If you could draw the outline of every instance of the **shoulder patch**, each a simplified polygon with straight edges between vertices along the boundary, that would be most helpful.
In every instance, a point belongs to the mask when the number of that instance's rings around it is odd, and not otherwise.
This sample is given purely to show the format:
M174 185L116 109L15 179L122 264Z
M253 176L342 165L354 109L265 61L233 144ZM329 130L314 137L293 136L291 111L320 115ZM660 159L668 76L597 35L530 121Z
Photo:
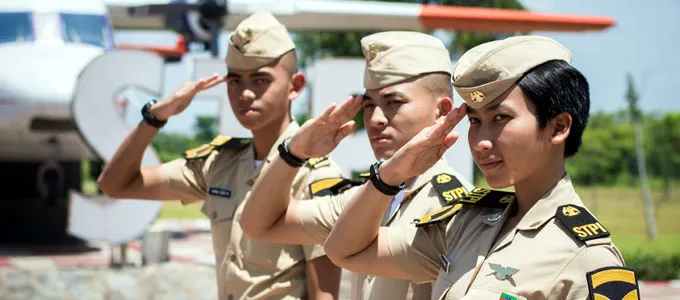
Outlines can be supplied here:
M459 204L445 206L431 213L414 220L417 227L420 227L428 225L433 224L444 222L450 220L454 216L461 210L463 206L459 202Z
M207 157L213 150L219 149L224 147L227 148L239 148L247 146L253 139L247 138L234 138L227 136L217 135L211 142L186 151L184 153L184 158L189 160Z
M625 267L605 267L586 273L586 277L588 282L589 294L589 300L610 299L615 299L636 300L640 299L640 295L638 283L634 269Z
M329 160L329 158L326 154L326 156L317 158L312 158L308 159L307 164L308 165L313 168L317 168L324 165L323 162L325 162Z
M321 179L309 184L309 191L313 198L331 195L336 195L341 193L355 186L363 184L363 182L342 178L329 178L325 179Z
M433 186L438 193L441 200L448 204L454 203L461 199L469 194L468 190L464 187L462 183L453 175L446 173L442 173L437 175L433 176L431 182Z
M556 213L557 219L577 238L582 241L585 241L603 237L608 237L610 233L592 214L582 207L569 204L571 205L563 205L558 207Z
M481 188L475 188L466 196L459 201L463 204L477 206L493 208L506 208L510 201L514 198L515 194L511 192L500 191Z
M206 157L214 150L214 146L212 146L209 144L204 144L200 146L189 150L188 150L184 152L184 158L188 160L202 158Z

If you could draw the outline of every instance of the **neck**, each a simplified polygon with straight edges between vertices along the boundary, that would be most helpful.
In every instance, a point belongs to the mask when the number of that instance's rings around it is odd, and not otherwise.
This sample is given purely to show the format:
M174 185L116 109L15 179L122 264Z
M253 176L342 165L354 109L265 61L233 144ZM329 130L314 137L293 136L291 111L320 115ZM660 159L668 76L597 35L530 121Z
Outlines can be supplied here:
M524 180L514 185L517 199L517 207L516 216L519 218L523 217L538 200L547 192L556 185L566 172L564 159L561 155L559 158L551 159L551 162L543 167L544 172L539 172L531 177Z
M276 121L272 122L267 125L252 131L255 154L255 160L262 160L266 158L274 144L284 131L291 122L289 117L286 115L283 119Z

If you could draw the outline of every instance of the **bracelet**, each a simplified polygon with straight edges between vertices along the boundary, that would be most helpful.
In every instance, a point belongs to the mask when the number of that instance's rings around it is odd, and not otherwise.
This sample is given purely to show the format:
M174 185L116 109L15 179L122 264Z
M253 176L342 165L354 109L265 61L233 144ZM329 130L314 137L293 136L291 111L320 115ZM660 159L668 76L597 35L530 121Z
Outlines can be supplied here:
M393 196L397 194L404 188L405 184L403 183L399 186L395 186L389 185L382 181L379 176L379 168L381 164L386 160L382 159L371 165L370 171L370 180L377 190L386 195Z
M294 168L298 168L302 166L306 161L295 156L290 152L288 144L289 144L291 138L290 137L283 140L283 141L278 147L279 154L282 159L290 166Z
M154 104L158 102L155 99L145 104L142 108L141 113L144 121L149 125L156 128L162 128L167 122L167 120L163 121L157 119L154 115L150 113L149 108Z

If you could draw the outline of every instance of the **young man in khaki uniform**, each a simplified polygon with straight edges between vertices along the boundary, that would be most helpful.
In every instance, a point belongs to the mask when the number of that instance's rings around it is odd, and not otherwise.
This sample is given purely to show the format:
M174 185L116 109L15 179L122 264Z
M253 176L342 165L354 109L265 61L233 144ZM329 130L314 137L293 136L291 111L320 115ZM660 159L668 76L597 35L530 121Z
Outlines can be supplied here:
M634 270L623 267L624 259L609 237L610 233L585 207L573 187L565 167L565 158L574 155L578 150L587 120L590 102L587 79L570 65L571 53L556 41L545 37L523 36L483 44L470 50L461 57L454 69L454 87L467 104L466 109L471 125L468 137L475 161L492 188L514 187L516 193L477 188L460 201L436 214L426 216L398 228L381 228L373 219L386 209L390 198L370 184L358 191L342 213L325 246L328 256L340 266L357 271L425 282L436 281L431 299L639 299ZM455 133L449 133L460 119L450 116L433 131L415 137L377 171L386 184L397 182L432 165L455 138Z
M440 40L430 35L413 32L382 32L365 37L361 43L366 62L364 81L366 93L363 97L351 98L339 106L331 106L323 115L306 123L290 140L286 151L289 159L300 161L329 154L344 137L351 133L355 126L352 120L363 104L366 129L376 158L388 158L422 129L432 125L439 116L446 115L453 107L450 80L451 64L448 51ZM316 244L323 244L344 206L359 187L349 188L348 181L326 180L313 183L310 188L318 199L314 201L297 201L287 192L299 168L277 157L263 173L255 185L246 204L241 224L245 232L256 239L270 242ZM394 226L410 222L415 218L433 212L465 195L473 186L449 166L444 159L440 159L423 174L404 180L405 189L391 194L392 209L375 216L383 226ZM417 285L407 280L352 274L351 299L430 299L431 284ZM269 183L276 180L276 185Z
M300 128L290 115L290 105L303 89L305 82L304 74L298 73L294 45L285 27L268 12L257 12L240 23L230 37L227 58L228 74L226 78L215 75L207 79L187 83L162 102L149 105L144 109L145 121L139 124L121 146L98 180L100 188L111 197L163 200L181 199L184 204L205 200L202 211L210 220L220 299L308 299L333 298L338 294L340 270L327 259L320 246L307 246L265 243L253 240L244 235L238 223L245 199L261 170L279 155L276 148L284 139L293 135ZM211 143L185 152L185 157L152 168L140 168L143 150L168 118L183 111L197 92L225 81L232 109L240 123L252 131L253 139L242 139L218 136ZM341 177L341 171L325 157L305 164L285 192L297 198L311 199L308 187L313 181ZM268 183L276 186L276 179Z

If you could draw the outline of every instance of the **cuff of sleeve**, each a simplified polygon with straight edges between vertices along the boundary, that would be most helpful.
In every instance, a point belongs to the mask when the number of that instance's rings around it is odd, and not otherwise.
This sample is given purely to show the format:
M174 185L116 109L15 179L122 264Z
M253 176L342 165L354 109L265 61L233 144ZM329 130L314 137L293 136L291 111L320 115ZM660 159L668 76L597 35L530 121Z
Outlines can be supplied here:
M308 236L316 242L323 246L327 238L330 233L330 229L324 227L318 220L316 216L315 209L317 201L300 201L298 204L298 214L301 225Z
M388 249L392 258L397 266L408 275L409 279L415 283L420 284L435 281L439 271L439 266L420 252L411 246L414 240L418 229L412 224L405 224L406 226L391 227L387 229Z

